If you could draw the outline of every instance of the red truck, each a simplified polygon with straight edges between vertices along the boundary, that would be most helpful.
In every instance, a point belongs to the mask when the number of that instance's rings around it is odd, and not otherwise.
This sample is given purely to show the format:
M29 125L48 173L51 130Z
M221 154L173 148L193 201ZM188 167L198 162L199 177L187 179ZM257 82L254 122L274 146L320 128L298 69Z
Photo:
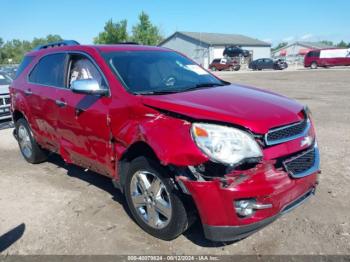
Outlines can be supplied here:
M319 152L310 111L295 101L274 93L250 87L228 83L211 74L186 57L169 49L137 45L106 45L96 46L80 45L74 41L65 41L41 46L26 55L10 88L12 114L15 125L14 135L24 158L30 163L35 164L46 160L50 152L60 154L64 161L84 167L111 178L115 186L122 191L134 219L146 232L160 239L171 240L184 232L197 217L201 220L206 238L216 241L226 241L244 238L296 207L313 195L318 182L319 164Z
M312 69L316 69L317 67L321 67L344 66L350 66L350 48L346 49L337 49L333 48L335 49L326 49L314 50L310 51L305 55L304 62L304 67L309 67Z

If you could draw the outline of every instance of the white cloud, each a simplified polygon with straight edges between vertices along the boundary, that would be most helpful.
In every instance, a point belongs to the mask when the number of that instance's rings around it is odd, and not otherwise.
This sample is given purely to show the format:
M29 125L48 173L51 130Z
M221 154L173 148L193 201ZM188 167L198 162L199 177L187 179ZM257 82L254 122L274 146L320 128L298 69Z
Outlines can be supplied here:
M301 40L307 40L312 38L315 36L312 34L308 33L300 37Z
M281 40L284 42L290 42L294 40L296 38L293 36L289 36L284 38Z
M267 38L265 39L261 40L268 43L272 43L273 42L271 38Z

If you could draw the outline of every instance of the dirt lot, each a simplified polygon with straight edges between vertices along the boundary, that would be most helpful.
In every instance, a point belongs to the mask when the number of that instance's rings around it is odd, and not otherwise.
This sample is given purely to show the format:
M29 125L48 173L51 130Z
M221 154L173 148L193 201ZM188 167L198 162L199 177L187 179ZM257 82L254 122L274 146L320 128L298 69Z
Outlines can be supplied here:
M291 97L304 104L308 104L312 111L318 133L318 138L321 151L322 173L318 190L316 196L302 206L255 234L239 242L228 244L212 243L204 239L199 224L194 226L190 231L170 243L156 239L143 232L129 217L125 210L123 198L107 179L76 167L65 165L58 156L51 157L47 163L36 165L27 164L20 155L17 145L11 134L12 130L8 128L0 131L0 238L0 246L10 245L3 253L8 254L225 254L350 254L350 93L350 69L335 69L321 70L304 71L233 73L222 73L225 79L233 82L262 87ZM6 237L1 236L12 229Z

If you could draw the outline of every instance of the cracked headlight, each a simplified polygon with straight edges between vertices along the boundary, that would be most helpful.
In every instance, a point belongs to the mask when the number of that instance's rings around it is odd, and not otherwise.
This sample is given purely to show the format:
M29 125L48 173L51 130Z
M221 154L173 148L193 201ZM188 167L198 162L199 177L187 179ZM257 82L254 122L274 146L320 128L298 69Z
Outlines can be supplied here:
M260 147L251 135L239 129L235 128L212 124L200 123L194 123L192 126L192 136L198 147L212 160L216 162L219 162L230 165L234 165L240 163L243 159L262 158L262 152Z

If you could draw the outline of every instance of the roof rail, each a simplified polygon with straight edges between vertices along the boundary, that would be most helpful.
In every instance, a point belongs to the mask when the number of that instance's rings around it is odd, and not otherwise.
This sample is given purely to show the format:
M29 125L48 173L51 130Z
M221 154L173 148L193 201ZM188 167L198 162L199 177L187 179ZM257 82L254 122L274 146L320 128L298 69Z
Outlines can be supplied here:
M69 46L80 45L79 42L78 42L74 40L62 40L64 41L60 41L46 44L37 46L38 47L34 48L34 51L50 48L58 47L63 46Z

